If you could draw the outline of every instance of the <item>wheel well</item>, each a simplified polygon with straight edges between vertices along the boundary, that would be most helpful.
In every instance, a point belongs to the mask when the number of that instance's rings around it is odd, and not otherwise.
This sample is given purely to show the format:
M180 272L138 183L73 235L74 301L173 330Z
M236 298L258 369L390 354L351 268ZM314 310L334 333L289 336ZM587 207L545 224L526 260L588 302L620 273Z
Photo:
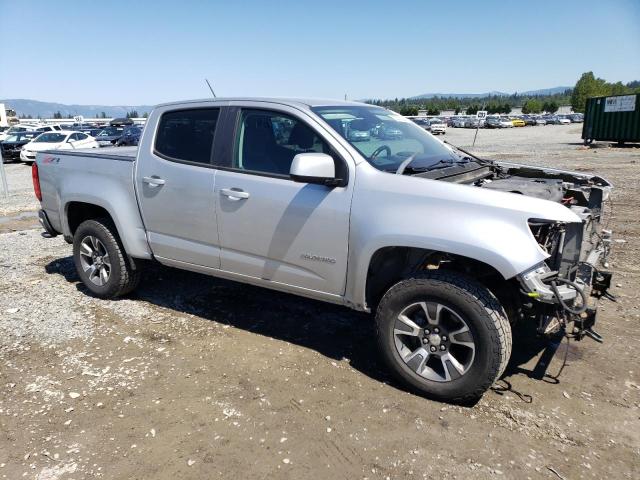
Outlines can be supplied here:
M438 269L459 272L477 280L491 291L502 303L510 318L509 314L513 307L513 301L514 287L513 282L507 280L493 267L483 262L464 256L438 251L409 247L384 247L375 252L370 262L367 274L366 291L366 303L374 311L383 296L389 288L404 278L416 273Z
M107 217L107 218L111 219L111 217L107 210L102 207L92 204L81 202L70 202L66 208L66 213L70 234L73 236L78 226L83 222L87 220Z

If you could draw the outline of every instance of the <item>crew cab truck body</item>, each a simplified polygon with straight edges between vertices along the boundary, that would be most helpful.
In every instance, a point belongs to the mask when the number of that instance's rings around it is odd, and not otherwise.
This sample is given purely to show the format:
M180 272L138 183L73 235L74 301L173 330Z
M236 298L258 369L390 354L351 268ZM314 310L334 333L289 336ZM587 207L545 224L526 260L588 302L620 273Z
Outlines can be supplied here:
M382 108L351 102L269 99L217 99L159 105L152 113L137 148L106 148L97 153L85 151L39 153L34 168L34 186L41 203L40 220L49 235L62 234L73 247L77 273L93 294L109 299L135 289L146 260L374 312L381 353L391 371L407 385L435 399L462 403L479 397L503 372L511 354L511 332L522 322L535 322L541 334L597 335L591 329L595 320L595 297L604 295L610 276L595 266L607 252L609 233L599 227L611 185L601 177L483 160L442 142L404 118ZM368 142L351 142L343 126L353 120L372 128L382 123L403 132L394 139L373 138Z

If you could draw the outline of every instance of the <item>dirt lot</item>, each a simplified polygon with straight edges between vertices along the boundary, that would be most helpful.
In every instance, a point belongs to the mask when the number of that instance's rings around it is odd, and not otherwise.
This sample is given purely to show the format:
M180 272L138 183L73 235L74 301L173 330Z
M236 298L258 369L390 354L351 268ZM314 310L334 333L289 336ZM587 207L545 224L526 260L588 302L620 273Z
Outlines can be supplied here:
M11 197L0 202L0 478L63 479L106 478L149 479L224 478L402 479L407 478L513 478L517 479L640 478L640 323L640 229L639 220L640 148L582 147L576 125L480 131L474 151L493 158L601 173L616 184L612 224L616 240L610 262L619 303L603 301L597 329L606 339L604 345L588 340L569 346L568 365L559 379L534 380L529 374L540 353L536 345L518 346L506 376L472 408L455 407L426 400L404 391L387 376L375 353L370 317L308 300L161 267L152 267L135 295L118 301L100 301L86 294L75 273L70 248L61 238L43 239L32 212L38 207L32 196L29 167L17 164L7 166ZM470 145L475 131L450 129L445 139L463 146ZM558 372L565 349L563 345L548 372Z

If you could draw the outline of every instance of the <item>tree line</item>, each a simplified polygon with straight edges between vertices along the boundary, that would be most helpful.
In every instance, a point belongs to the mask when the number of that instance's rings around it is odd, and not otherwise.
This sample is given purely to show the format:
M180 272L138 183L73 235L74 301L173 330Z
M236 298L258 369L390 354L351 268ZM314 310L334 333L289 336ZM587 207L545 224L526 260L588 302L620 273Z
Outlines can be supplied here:
M561 105L571 105L574 112L584 112L587 98L598 96L607 96L640 93L640 80L632 81L625 84L621 82L610 83L603 79L595 77L594 72L584 72L573 87L562 92L550 95L524 95L516 93L506 96L492 95L484 97L468 97L464 98L450 97L417 98L369 99L364 102L374 105L382 106L403 115L412 116L418 115L418 110L424 110L429 115L439 115L444 110L452 110L457 114L464 110L469 114L474 114L479 110L486 110L490 114L509 114L514 107L521 107L524 114L549 113L556 113Z
M149 114L148 112L145 112L141 115L138 114L137 110L132 110L126 113L126 118L148 118ZM68 114L65 116L59 111L56 112L54 112L53 117L55 119L62 119L64 118L69 119L73 119L73 114ZM104 119L108 118L106 112L102 111L95 117ZM33 118L30 116L21 116L21 118Z

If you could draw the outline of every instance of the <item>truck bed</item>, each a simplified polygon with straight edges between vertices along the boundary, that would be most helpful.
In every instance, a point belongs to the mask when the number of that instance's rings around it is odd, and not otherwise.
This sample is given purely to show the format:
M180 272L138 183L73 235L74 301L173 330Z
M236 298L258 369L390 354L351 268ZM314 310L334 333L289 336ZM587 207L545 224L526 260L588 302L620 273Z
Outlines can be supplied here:
M38 167L42 196L42 207L54 229L70 240L69 220L66 216L68 202L91 205L103 208L111 217L120 232L126 232L121 239L129 253L140 258L149 258L149 252L144 229L138 207L134 183L134 173L137 147L108 147L99 149L55 150L38 152L36 159Z

